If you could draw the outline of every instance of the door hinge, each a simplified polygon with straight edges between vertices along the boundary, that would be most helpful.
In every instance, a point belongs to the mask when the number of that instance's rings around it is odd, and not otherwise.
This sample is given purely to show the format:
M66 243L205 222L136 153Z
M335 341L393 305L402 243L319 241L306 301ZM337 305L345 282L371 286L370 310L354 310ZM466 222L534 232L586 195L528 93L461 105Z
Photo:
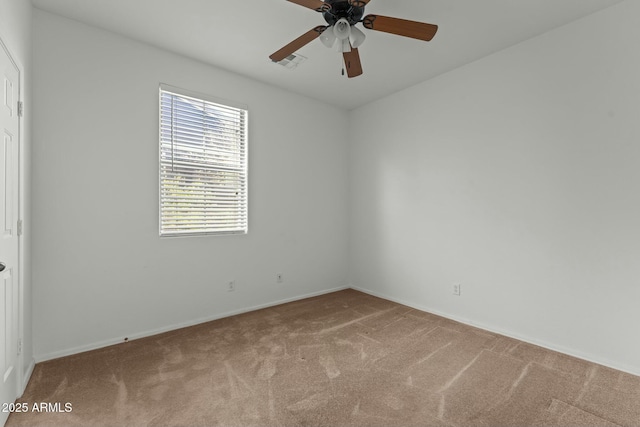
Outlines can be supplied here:
M22 354L22 339L19 339L18 341L18 345L17 354L18 356Z
M17 108L18 117L23 117L23 112L24 106L22 101L18 101Z
M17 235L20 236L23 234L23 220L19 219L17 223Z

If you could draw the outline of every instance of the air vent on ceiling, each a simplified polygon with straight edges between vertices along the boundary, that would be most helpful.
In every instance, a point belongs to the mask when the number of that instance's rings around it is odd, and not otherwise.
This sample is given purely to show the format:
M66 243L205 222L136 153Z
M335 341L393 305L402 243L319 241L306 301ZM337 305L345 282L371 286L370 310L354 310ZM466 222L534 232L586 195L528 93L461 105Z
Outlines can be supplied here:
M297 67L298 65L307 60L307 58L301 55L294 53L293 53L277 63L283 66L288 69L293 69Z

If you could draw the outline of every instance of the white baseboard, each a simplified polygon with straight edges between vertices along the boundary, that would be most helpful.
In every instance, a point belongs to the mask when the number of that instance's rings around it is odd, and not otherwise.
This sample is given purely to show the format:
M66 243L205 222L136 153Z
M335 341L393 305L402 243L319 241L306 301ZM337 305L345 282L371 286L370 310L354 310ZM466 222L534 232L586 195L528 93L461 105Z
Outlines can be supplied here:
M22 384L20 385L20 389L19 396L17 397L21 397L24 393L34 370L36 362L34 358L31 359L31 360L28 368L22 379Z
M631 375L640 376L640 372L632 367L618 364L609 360L600 359L580 352L575 350L556 345L540 340L531 337L523 336L513 332L475 322L471 320L463 318L447 313L443 313L430 307L396 298L385 294L351 285L351 288L358 291L374 296L401 304L418 310L430 313L461 323L521 341L553 351L561 353L593 363L631 374Z
M640 372L636 372L633 367L621 365L609 360L605 360L571 349L556 345L534 338L522 335L493 326L480 323L448 313L444 313L425 305L407 301L378 292L351 285L347 285L275 301L246 308L235 310L214 315L139 333L129 335L130 340L138 339L159 334L170 331L240 314L278 305L351 288L364 293L391 301L468 325L554 351L634 375L640 376ZM31 362L24 384L25 388L36 362L41 362L93 350L121 343L122 338L115 338L38 356Z
M343 286L311 293L275 301L246 308L225 312L202 318L195 319L185 322L165 326L160 328L132 334L128 335L130 341L171 331L236 315L266 308L286 303L335 292L349 288L349 286ZM123 342L121 337L119 337L72 348L36 356L35 360L38 363L97 349L121 343Z

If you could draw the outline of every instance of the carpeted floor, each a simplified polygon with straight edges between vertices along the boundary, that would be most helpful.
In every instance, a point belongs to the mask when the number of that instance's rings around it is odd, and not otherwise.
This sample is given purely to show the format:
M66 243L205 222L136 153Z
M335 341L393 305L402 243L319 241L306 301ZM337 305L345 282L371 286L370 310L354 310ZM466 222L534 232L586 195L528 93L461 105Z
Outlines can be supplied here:
M191 327L123 344L38 364L21 402L27 404L28 412L11 414L7 426L450 426L640 426L640 378L458 323L352 290L346 290ZM34 411L43 402L56 412Z

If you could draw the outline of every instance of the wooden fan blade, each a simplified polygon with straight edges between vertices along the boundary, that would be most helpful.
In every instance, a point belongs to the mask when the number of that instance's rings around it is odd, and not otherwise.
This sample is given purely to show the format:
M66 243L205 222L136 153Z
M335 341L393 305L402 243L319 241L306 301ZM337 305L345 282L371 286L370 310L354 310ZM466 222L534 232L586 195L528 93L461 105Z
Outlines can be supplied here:
M274 53L269 57L273 62L277 62L281 61L301 48L317 38L321 35L327 27L325 26L318 26L304 34Z
M356 7L364 7L368 4L370 0L348 0L349 5Z
M351 52L344 52L343 54L345 65L346 70L349 78L357 77L363 73L359 53L357 48L352 48Z
M331 5L321 0L288 0L288 1L319 12L323 12L331 9Z
M377 15L368 15L363 18L363 24L365 28L373 30L385 32L412 38L426 41L430 41L435 35L438 29L437 25L430 24L390 17Z

